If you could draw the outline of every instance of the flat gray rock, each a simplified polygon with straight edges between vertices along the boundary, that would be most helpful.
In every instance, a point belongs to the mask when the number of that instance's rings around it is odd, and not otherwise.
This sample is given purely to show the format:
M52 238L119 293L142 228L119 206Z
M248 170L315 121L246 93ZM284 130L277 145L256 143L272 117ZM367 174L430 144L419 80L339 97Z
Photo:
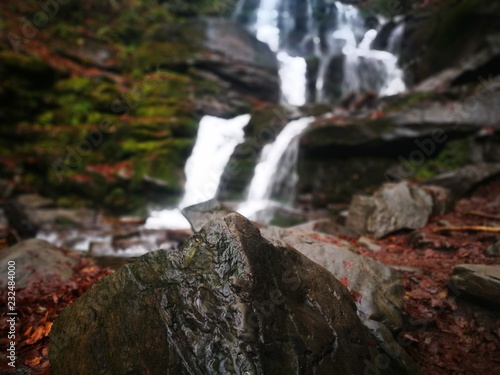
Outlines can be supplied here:
M500 265L463 264L455 266L450 281L450 287L469 295L490 303L500 304Z
M329 271L346 286L354 297L357 307L361 314L370 319L382 322L391 330L399 330L402 325L402 314L403 292L402 281L400 273L390 267L370 258L359 255L350 250L351 245L347 242L336 237L317 233L293 231L274 227L261 229L262 235L274 244L289 245L293 247L303 254ZM320 241L318 236L329 243Z
M73 275L73 267L78 261L79 257L79 253L67 250L57 248L45 241L36 239L30 239L21 242L0 252L0 289L6 287L8 261L15 261L16 267L16 287L21 288L27 288L31 282L39 281L47 277L52 276L58 277L62 280L69 280Z

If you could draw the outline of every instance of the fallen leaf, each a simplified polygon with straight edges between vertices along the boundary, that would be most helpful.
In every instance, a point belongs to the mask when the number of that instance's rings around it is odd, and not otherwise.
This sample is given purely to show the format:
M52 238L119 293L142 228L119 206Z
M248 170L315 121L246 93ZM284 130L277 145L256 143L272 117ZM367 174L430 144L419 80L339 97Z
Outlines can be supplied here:
M25 363L27 365L31 367L37 366L39 364L43 357L39 356L35 358L30 360L26 360Z

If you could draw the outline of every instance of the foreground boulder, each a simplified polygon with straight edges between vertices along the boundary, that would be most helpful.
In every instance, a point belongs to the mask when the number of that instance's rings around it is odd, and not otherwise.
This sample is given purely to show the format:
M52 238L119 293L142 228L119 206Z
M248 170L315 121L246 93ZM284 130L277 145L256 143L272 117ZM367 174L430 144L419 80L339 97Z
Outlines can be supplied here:
M327 271L289 246L274 246L263 238L256 227L239 214L232 214L209 223L179 251L158 251L147 254L134 263L103 279L57 317L51 332L50 362L57 375L106 373L111 374L144 373L157 374L361 374L376 370L383 364L383 374L407 374L408 370L400 369L395 361L379 351L376 341L367 331L357 316L355 305L347 289ZM380 362L380 355L385 355L386 362Z
M314 231L316 225L307 224L291 228L265 227L259 228L262 236L277 246L284 244L291 246L307 257L328 270L347 287L350 293L354 296L357 308L361 315L369 319L381 322L394 331L400 329L403 321L402 314L403 294L402 279L400 273L390 267L370 258L362 256L353 252L349 243L334 236L321 234ZM211 200L185 208L182 212L187 219L196 233L211 220L228 216L228 211L216 200Z

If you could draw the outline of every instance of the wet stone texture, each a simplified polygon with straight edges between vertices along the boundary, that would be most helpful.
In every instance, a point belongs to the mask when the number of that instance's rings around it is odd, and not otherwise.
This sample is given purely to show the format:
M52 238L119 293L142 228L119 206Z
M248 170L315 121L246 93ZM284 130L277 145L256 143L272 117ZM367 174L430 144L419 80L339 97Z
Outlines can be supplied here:
M210 222L178 251L158 251L147 254L96 284L82 297L58 316L51 331L50 361L55 374L271 374L361 374L378 369L385 374L407 374L386 354L383 361L377 343L358 318L355 305L347 289L326 270L287 245L273 245L262 237L255 226L237 213Z

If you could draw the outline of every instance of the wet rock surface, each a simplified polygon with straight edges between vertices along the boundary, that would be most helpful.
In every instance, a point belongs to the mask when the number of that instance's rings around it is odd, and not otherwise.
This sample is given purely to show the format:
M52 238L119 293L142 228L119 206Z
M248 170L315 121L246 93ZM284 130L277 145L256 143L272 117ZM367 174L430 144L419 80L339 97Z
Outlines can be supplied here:
M335 236L321 234L315 231L318 222L313 222L287 229L275 227L260 227L261 235L274 244L279 246L285 244L291 246L329 271L346 286L353 296L359 311L369 319L381 321L393 330L399 329L402 324L401 310L402 306L402 292L401 277L399 273L388 266L357 254L349 243ZM198 231L212 219L226 217L228 213L219 202L213 200L186 208L183 213L190 222L194 231ZM381 249L376 244L372 243L371 245Z
M178 252L158 251L146 255L98 283L81 298L59 315L51 332L50 362L56 374L89 373L158 373L193 374L213 373L222 374L332 374L362 374L370 368L378 368L375 358L382 353L357 316L355 305L347 289L327 271L285 244L277 246L266 241L249 221L236 213L209 223ZM387 356L389 363L384 363L384 374L405 374L409 372Z
M301 138L298 171L300 179L299 193L315 195L315 206L319 207L335 202L347 202L353 193L375 190L377 186L385 182L398 181L415 177L420 180L425 180L445 172L452 171L469 164L496 163L500 161L498 154L498 126L500 95L494 81L483 87L478 87L476 93L456 99L435 92L410 93L378 102L378 109L365 109L348 116L339 109L331 115L319 118L306 130Z

